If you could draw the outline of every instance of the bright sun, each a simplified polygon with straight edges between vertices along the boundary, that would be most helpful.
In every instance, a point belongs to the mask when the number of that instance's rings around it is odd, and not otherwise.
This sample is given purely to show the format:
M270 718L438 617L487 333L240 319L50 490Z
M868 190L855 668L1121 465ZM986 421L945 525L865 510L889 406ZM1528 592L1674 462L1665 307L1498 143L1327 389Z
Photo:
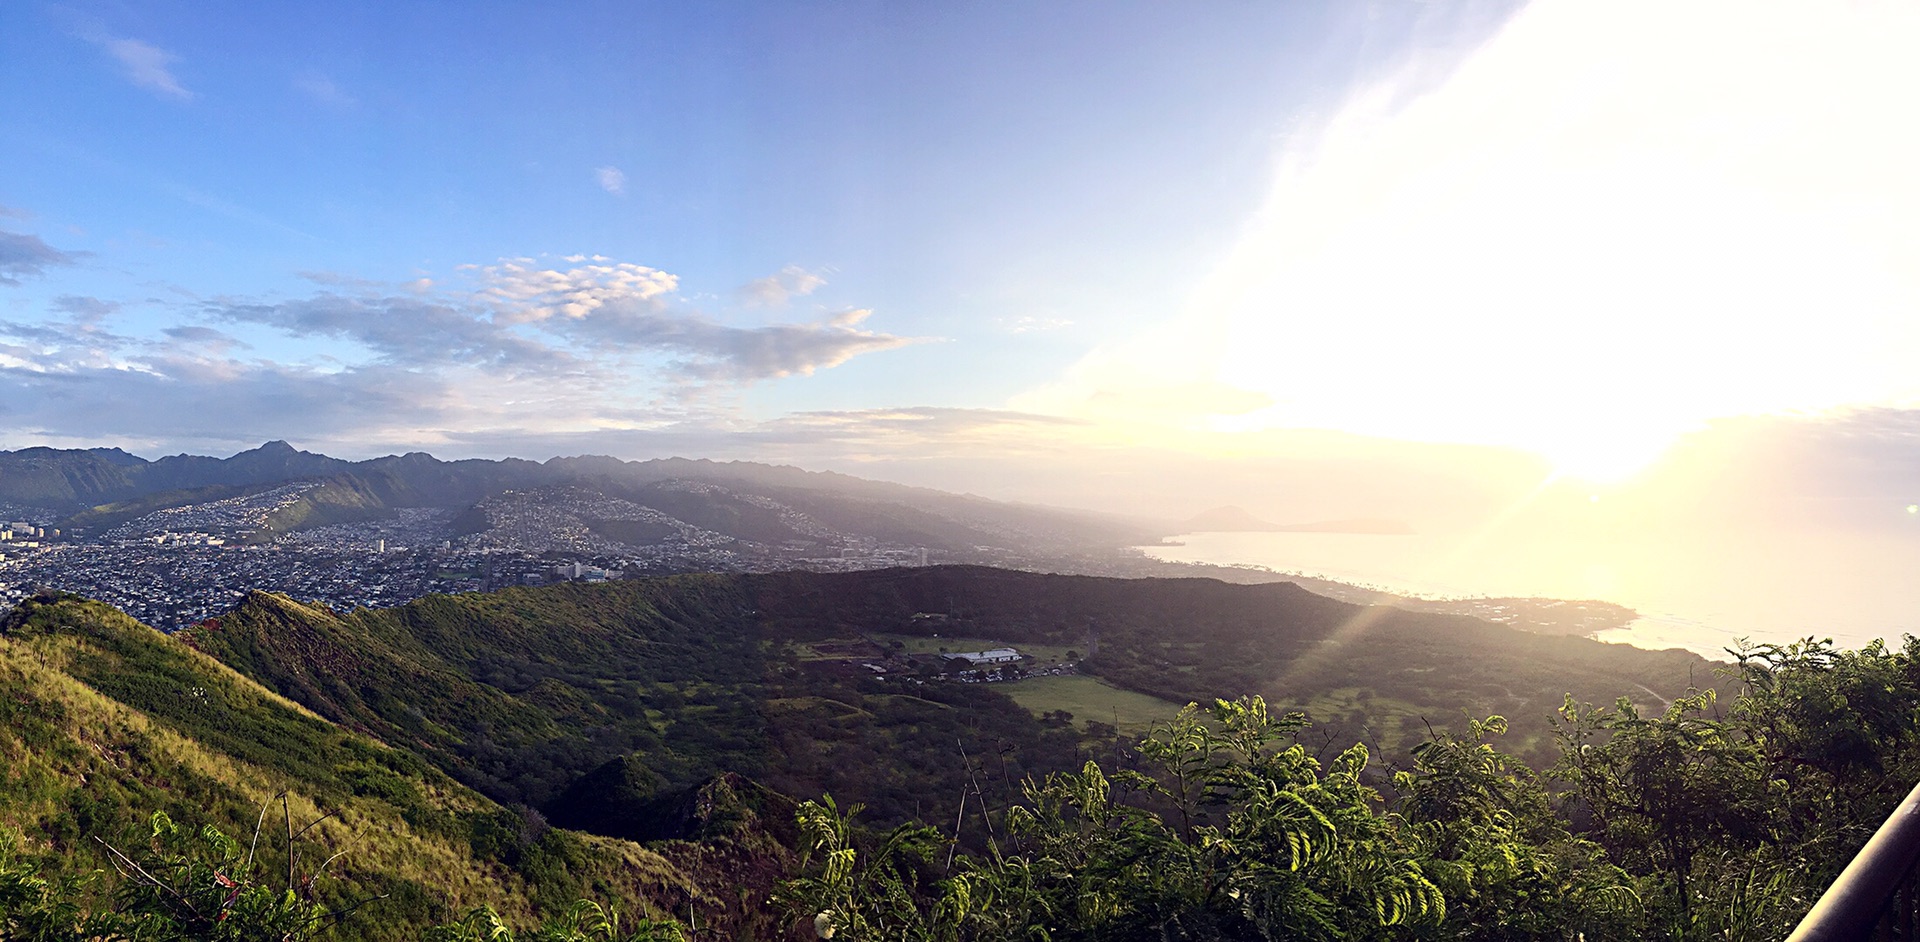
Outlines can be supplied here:
M1652 466L1667 452L1678 436L1638 429L1618 429L1586 434L1570 435L1564 440L1536 445L1529 449L1541 455L1551 463L1557 476L1605 485L1622 483Z

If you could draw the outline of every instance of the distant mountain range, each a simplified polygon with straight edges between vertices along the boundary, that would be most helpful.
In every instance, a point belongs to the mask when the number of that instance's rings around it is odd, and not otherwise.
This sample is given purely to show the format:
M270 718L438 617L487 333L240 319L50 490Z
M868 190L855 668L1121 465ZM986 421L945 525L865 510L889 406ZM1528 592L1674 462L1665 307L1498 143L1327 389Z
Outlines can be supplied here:
M629 461L603 456L558 457L541 462L520 459L444 461L420 451L353 462L297 449L282 440L225 458L177 455L149 461L116 448L0 450L0 515L34 515L35 522L96 535L161 511L241 500L294 484L299 490L273 502L252 529L260 540L313 527L386 519L407 508L444 510L453 521L448 537L482 533L492 526L505 494L521 495L508 503L531 504L610 545L634 544L696 532L766 545L794 542L832 547L852 541L957 551L983 547L1039 555L1103 550L1154 542L1172 534L1194 532L1308 532L1400 535L1414 532L1404 521L1364 518L1276 524L1235 506L1220 506L1182 521L1157 521L994 501L967 495L754 462L675 458ZM600 514L572 512L585 503L600 507Z
M63 450L40 447L0 452L0 512L36 512L56 525L93 535L164 510L230 501L296 483L307 485L270 506L256 527L264 537L317 526L387 518L407 508L436 508L457 516L456 531L474 534L494 524L478 506L504 494L563 487L657 512L581 518L579 526L607 531L609 540L672 531L675 525L762 544L856 540L954 550L990 545L1032 553L1139 544L1165 535L1155 524L1116 517L1015 504L786 466L673 458L631 462L603 456L563 457L540 462L519 459L443 461L421 452L354 462L311 453L276 440L225 459L180 454L151 461L111 448Z

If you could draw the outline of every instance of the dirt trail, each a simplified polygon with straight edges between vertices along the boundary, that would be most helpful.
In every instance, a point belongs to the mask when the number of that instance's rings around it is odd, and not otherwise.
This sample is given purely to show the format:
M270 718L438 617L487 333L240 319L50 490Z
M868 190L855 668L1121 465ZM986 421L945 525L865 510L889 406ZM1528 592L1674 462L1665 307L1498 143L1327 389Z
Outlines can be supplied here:
M1663 712L1671 707L1673 701L1662 696L1652 689L1641 683L1628 681L1635 687L1643 691L1648 695L1660 702Z

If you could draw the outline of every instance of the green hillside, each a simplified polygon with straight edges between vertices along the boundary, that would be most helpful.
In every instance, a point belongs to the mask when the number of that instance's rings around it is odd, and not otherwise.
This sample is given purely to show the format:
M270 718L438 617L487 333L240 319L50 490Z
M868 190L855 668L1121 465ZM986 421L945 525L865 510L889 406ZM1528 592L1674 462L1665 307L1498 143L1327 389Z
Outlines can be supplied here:
M1468 617L1337 602L1286 583L1231 585L1208 579L1125 579L1028 573L979 567L945 566L843 574L789 573L739 577L754 590L757 610L768 631L798 633L890 632L921 637L969 637L1090 654L1081 668L1116 686L1178 704L1259 694L1278 707L1306 710L1329 742L1366 742L1378 755L1399 756L1426 737L1426 728L1463 729L1464 716L1499 714L1513 718L1512 747L1537 766L1553 761L1547 732L1554 712L1568 693L1581 702L1608 703L1623 695L1654 711L1693 686L1709 687L1720 681L1711 663L1687 651L1649 651L1582 638L1533 634Z
M145 822L160 810L193 836L207 825L243 839L223 845L230 870L264 817L255 885L278 885L350 916L333 938L412 938L481 904L524 926L586 897L697 923L694 939L778 938L800 918L850 939L1236 939L1780 938L1915 778L1920 650L1841 652L1819 642L1750 651L1724 681L1730 693L1685 692L1653 710L1589 695L1628 687L1653 700L1706 666L1695 657L1519 633L1468 619L1347 606L1285 586L1232 586L1205 580L1112 580L950 567L855 574L704 575L430 598L394 609L345 613L256 593L225 616L168 639L95 602L42 595L0 619L0 937L16 930L20 849L55 875L116 868L160 842ZM934 677L938 659L907 650L992 640L1068 658L1071 645L1099 641L1085 673L990 685ZM1516 701L1553 685L1574 693L1555 705L1401 732L1402 757L1344 741L1343 710L1377 733L1388 706L1419 719L1476 708L1476 695ZM1250 687L1290 694L1330 722L1272 712L1257 695L1165 717L1166 694ZM81 911L125 904L127 877L78 890ZM511 938L478 920L462 938ZM1545 747L1518 732L1532 721L1549 730ZM863 663L916 666L875 678Z
M802 662L796 644L838 636L833 629L801 630L758 614L755 580L719 574L593 585L568 585L423 599L397 608L338 613L260 592L250 596L214 626L183 631L184 640L330 719L417 751L447 773L498 800L536 806L559 824L590 824L608 833L629 833L575 785L610 763L629 762L646 773L625 787L625 801L641 802L728 773L743 773L785 794L804 797L830 793L867 804L882 821L938 816L954 806L969 776L962 749L992 751L996 786L1006 795L1023 776L1070 768L1080 762L1080 734L1045 724L1010 699L982 686L939 682L886 685L849 675L836 663Z
M261 861L292 869L318 902L332 910L377 896L344 920L336 937L354 939L416 938L425 927L456 918L472 907L489 904L516 922L559 911L585 896L686 914L689 906L724 919L727 902L702 889L696 879L705 850L665 847L680 863L632 843L548 827L532 811L508 809L456 783L417 756L331 724L203 655L104 606L68 596L32 599L0 619L0 843L50 861L56 873L113 869L111 847L133 855L149 845L149 815L164 811L189 835L208 825L246 842L266 812ZM297 833L289 855L285 833Z
M1432 728L1454 728L1468 715L1512 715L1515 747L1539 765L1552 761L1546 728L1563 697L1604 704L1624 695L1659 705L1712 673L1707 662L1685 652L1648 652L1573 638L1537 636L1470 619L1345 605L1285 585L1237 586L1206 580L1130 580L1053 576L970 567L937 567L850 574L694 575L427 598L391 609L340 613L257 592L217 623L183 632L184 640L331 720L416 751L453 777L498 801L536 806L556 822L617 834L641 833L596 806L602 799L630 807L725 773L741 773L800 799L825 793L867 805L875 821L935 820L951 814L986 762L989 792L1010 798L1021 777L1074 768L1121 724L1130 732L1186 703L1255 694L1311 713L1315 738L1402 756ZM1109 687L1070 681L1072 697L1046 696L1047 679L992 685L922 679L937 657L875 679L857 658L819 653L925 642L996 638L1058 657L1084 654L1090 626L1098 627L1100 651L1081 665ZM583 791L579 783L613 763L629 769L617 798Z

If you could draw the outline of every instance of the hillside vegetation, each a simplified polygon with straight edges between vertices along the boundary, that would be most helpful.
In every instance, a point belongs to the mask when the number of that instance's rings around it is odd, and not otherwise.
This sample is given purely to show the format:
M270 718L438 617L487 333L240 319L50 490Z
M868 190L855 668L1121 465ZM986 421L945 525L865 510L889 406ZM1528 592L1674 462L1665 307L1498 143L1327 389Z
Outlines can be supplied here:
M1686 656L1531 635L1453 618L1345 606L1281 585L1238 587L1188 579L1123 581L950 568L844 576L701 576L448 597L344 614L266 594L247 598L222 619L167 638L95 602L44 594L0 619L0 938L433 938L503 942L543 918L548 942L769 938L826 932L842 940L1482 940L1776 940L1784 935L1920 772L1920 647L1844 651L1819 643L1747 649L1714 689L1666 687L1704 666ZM913 675L873 678L834 653L1012 640L1061 657L1093 635L1101 645L1086 674L1046 676L1026 711L1000 687ZM1369 711L1390 694L1420 717L1479 694L1512 700L1556 683L1577 692L1533 713L1423 723L1398 755L1336 739L1342 730L1272 707L1259 691ZM1125 692L1146 738L1066 715L1061 698L1111 703ZM1166 696L1213 686L1212 706L1155 714ZM1378 681L1411 663L1443 676L1383 692ZM1546 731L1524 759L1512 753L1528 720ZM1598 707L1579 692L1647 686ZM1499 677L1501 693L1475 692L1476 677Z
M1104 743L1079 765L1006 783L990 750L972 750L965 812L869 830L862 809L829 796L798 802L729 772L684 790L665 787L643 751L619 756L567 785L558 801L645 845L548 828L533 810L501 808L408 753L319 719L193 650L91 602L44 596L0 623L0 937L51 940L393 938L631 942L820 936L850 940L1342 940L1779 940L1920 772L1920 643L1850 652L1811 642L1741 651L1726 699L1697 690L1654 712L1565 701L1551 718L1554 764L1539 770L1506 753L1508 719L1492 716L1429 732L1404 762L1385 762L1360 743L1327 750L1308 720L1250 696L1180 710L1141 739ZM854 704L788 689L759 708L854 717ZM304 635L325 612L264 596L241 607L278 614L283 635ZM650 621L688 619L687 585L652 585ZM633 598L598 590L542 612L570 616ZM753 594L793 618L790 580ZM543 592L464 600L532 607ZM884 753L861 761L870 776L898 773ZM199 640L242 636L205 624ZM714 609L731 600L708 582ZM1055 715L1042 728L1067 737Z
M256 593L221 618L169 639L100 604L44 594L0 618L0 938L492 939L544 917L551 930L525 937L560 941L772 938L829 931L836 940L1403 939L1778 940L1920 774L1920 644L1847 653L1816 642L1744 651L1713 687L1666 692L1705 665L1677 652L1638 652L1453 618L1349 607L1284 586L1227 586L1202 580L1100 580L953 567L847 575L698 576L433 598L385 611L340 612ZM1048 676L1031 712L1004 694L1010 688L930 676L875 678L832 655L910 640L1031 643L1039 651L1092 640L1091 676ZM1342 728L1277 708L1258 691L1372 710L1364 690L1410 660L1433 681L1395 688L1422 717L1452 708L1459 719L1422 724L1399 754L1337 739ZM1575 693L1530 713L1463 716L1448 698L1505 697L1559 683ZM1145 737L1067 715L1051 684L1087 704L1124 691ZM1209 704L1154 720L1159 696L1219 684ZM617 932L597 899L642 919ZM1580 692L1647 687L1606 706ZM1517 732L1530 721L1544 729L1537 744Z
M786 573L738 578L753 589L758 616L770 632L819 635L854 631L993 638L1009 643L1070 648L1085 656L1081 668L1120 687L1161 698L1174 710L1185 703L1258 694L1277 707L1304 709L1330 743L1366 742L1378 756L1401 756L1434 728L1461 728L1465 718L1497 713L1514 718L1513 747L1540 765L1551 761L1550 716L1569 692L1581 702L1609 703L1624 695L1655 711L1693 686L1710 687L1720 680L1711 663L1687 651L1648 651L1573 637L1534 634L1463 616L1340 603L1287 583L1232 585L1209 579L1124 579L1028 573L979 567L948 566L845 574Z
M256 592L215 624L181 632L181 638L330 719L417 751L447 773L498 800L538 807L556 823L594 827L604 833L643 834L646 828L609 821L602 803L636 806L728 772L743 773L790 795L844 794L894 821L950 810L966 780L961 744L990 749L1005 760L1004 780L1072 767L1079 761L1079 734L1045 725L1008 698L982 686L948 683L886 685L802 664L793 645L833 634L762 617L754 580L735 576L700 575L425 598L393 609L339 613Z
M501 802L535 806L556 822L630 836L646 831L611 821L599 804L631 806L733 771L800 798L828 793L867 805L871 819L886 823L949 817L971 786L968 752L992 756L990 791L1008 800L1022 777L1076 768L1091 751L1110 750L1116 718L1133 733L1186 703L1261 694L1277 706L1306 708L1328 755L1357 741L1400 761L1432 729L1458 728L1471 715L1515 715L1513 742L1539 766L1551 762L1551 713L1568 693L1587 703L1634 696L1655 709L1685 692L1690 677L1712 678L1708 663L1685 652L1647 652L1574 638L1537 636L1464 618L1345 605L1285 585L1237 586L1205 580L1127 580L1043 575L972 567L936 567L847 574L694 575L427 598L395 608L341 613L257 592L215 623L187 630L180 638L323 716L417 752L453 777ZM887 638L939 643L934 633L956 643L990 638L1081 658L1082 670L1119 690L1076 715L1044 689L935 679L897 668L880 680L851 660L822 659L814 650ZM1085 677L1066 685L1077 698L1103 689ZM1099 654L1086 653L1090 626L1098 632ZM1124 720L1113 710L1122 692L1130 698ZM618 779L618 795L591 787ZM627 772L595 775L611 762Z
M1624 698L1608 708L1566 700L1555 721L1556 762L1541 774L1500 749L1508 723L1497 715L1470 722L1461 733L1434 732L1387 781L1368 776L1375 759L1359 744L1316 760L1302 717L1273 714L1257 696L1186 710L1136 744L1137 769L1089 762L1080 770L1026 783L1019 798L999 810L1000 840L989 850L940 865L941 834L914 824L865 838L833 801L802 804L799 816L813 853L805 874L783 887L783 899L840 938L942 940L1348 940L1778 940L1785 937L1920 774L1920 642L1909 637L1903 650L1841 651L1817 641L1744 650L1733 672L1740 692L1725 703L1709 690L1682 697L1658 713L1642 713Z
M689 904L724 916L725 903L701 888L700 854L682 854L685 868L633 843L551 828L532 811L506 808L448 778L419 756L333 725L213 660L104 606L71 597L46 597L23 604L0 620L0 843L69 875L117 868L116 851L137 857L153 842L151 816L161 811L189 835L211 826L246 845L250 834L275 867L286 866L292 886L330 912L378 897L378 905L341 921L335 937L347 939L417 938L419 930L485 905L521 922L563 910L581 897L618 898L634 908L686 912ZM706 886L726 885L708 872Z

